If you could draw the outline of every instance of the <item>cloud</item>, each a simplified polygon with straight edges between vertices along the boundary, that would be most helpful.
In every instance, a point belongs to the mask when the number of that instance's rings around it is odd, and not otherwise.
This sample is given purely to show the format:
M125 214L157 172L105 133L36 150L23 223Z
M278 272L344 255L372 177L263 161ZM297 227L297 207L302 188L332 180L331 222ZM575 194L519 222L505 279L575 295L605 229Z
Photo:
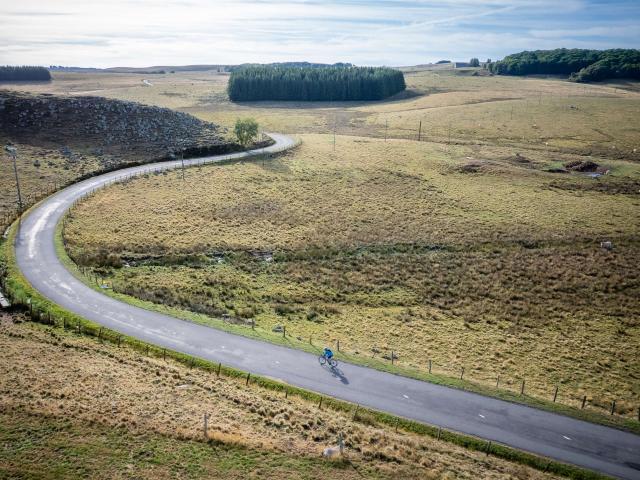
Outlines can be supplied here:
M165 0L56 0L54 9L50 0L21 0L19 8L0 6L0 46L0 63L23 64L98 66L209 63L232 63L301 60L333 62L348 61L358 64L411 65L445 58L466 59L472 56L497 58L524 49L567 47L603 48L640 46L640 31L636 24L640 14L640 3L628 0L616 0L605 3L587 0L443 0L340 0L331 1L309 0Z

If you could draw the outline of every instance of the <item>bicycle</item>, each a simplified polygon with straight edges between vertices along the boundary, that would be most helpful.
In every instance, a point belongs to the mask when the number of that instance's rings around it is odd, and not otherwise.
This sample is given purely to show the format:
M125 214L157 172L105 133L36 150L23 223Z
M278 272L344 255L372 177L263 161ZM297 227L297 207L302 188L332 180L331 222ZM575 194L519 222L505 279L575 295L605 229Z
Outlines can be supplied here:
M338 363L334 358L327 359L327 357L323 354L321 354L318 358L320 365L324 366L324 365L328 363L332 368L336 367Z

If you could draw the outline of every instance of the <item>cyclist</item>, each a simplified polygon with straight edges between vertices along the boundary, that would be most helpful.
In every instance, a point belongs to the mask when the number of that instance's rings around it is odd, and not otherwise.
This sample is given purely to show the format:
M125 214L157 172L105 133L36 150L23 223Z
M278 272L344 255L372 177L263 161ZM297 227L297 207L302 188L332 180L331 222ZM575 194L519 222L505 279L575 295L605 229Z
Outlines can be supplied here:
M327 347L324 348L323 356L327 359L325 360L329 361L332 359L333 355L333 354L332 350Z

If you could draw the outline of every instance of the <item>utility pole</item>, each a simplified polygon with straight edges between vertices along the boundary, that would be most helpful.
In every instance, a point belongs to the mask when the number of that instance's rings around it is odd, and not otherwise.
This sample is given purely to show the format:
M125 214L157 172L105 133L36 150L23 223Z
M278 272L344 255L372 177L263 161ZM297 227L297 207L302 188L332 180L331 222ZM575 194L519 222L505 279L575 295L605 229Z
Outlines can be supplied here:
M421 140L421 132L422 122L420 119L419 127L418 138L418 142L422 141Z
M337 120L334 119L333 139L333 150L335 153L336 145L336 136Z
M10 145L6 145L5 150L8 154L8 155L12 157L15 177L16 183L18 204L19 210L19 214L22 214L23 206L20 187L16 161L17 153L17 149Z

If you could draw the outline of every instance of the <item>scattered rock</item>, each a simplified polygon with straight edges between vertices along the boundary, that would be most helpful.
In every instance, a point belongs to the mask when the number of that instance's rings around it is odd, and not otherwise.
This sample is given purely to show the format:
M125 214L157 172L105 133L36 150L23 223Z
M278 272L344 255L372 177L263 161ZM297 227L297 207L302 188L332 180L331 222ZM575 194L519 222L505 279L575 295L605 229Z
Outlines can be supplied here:
M601 248L602 248L609 251L613 250L613 243L610 241L602 241L600 244Z
M2 90L0 94L1 116L0 131L17 139L41 135L61 139L73 137L81 139L92 145L92 153L100 157L106 153L122 155L144 154L152 158L167 158L170 151L182 151L188 154L209 153L201 149L228 146L228 142L223 137L224 130L217 125L203 121L191 115L169 109L100 97L78 96L71 97L51 95L36 95ZM67 146L60 148L60 153L70 161L83 160Z
M273 260L273 253L268 251L255 251L250 253L256 258L262 261L268 262L272 262Z

